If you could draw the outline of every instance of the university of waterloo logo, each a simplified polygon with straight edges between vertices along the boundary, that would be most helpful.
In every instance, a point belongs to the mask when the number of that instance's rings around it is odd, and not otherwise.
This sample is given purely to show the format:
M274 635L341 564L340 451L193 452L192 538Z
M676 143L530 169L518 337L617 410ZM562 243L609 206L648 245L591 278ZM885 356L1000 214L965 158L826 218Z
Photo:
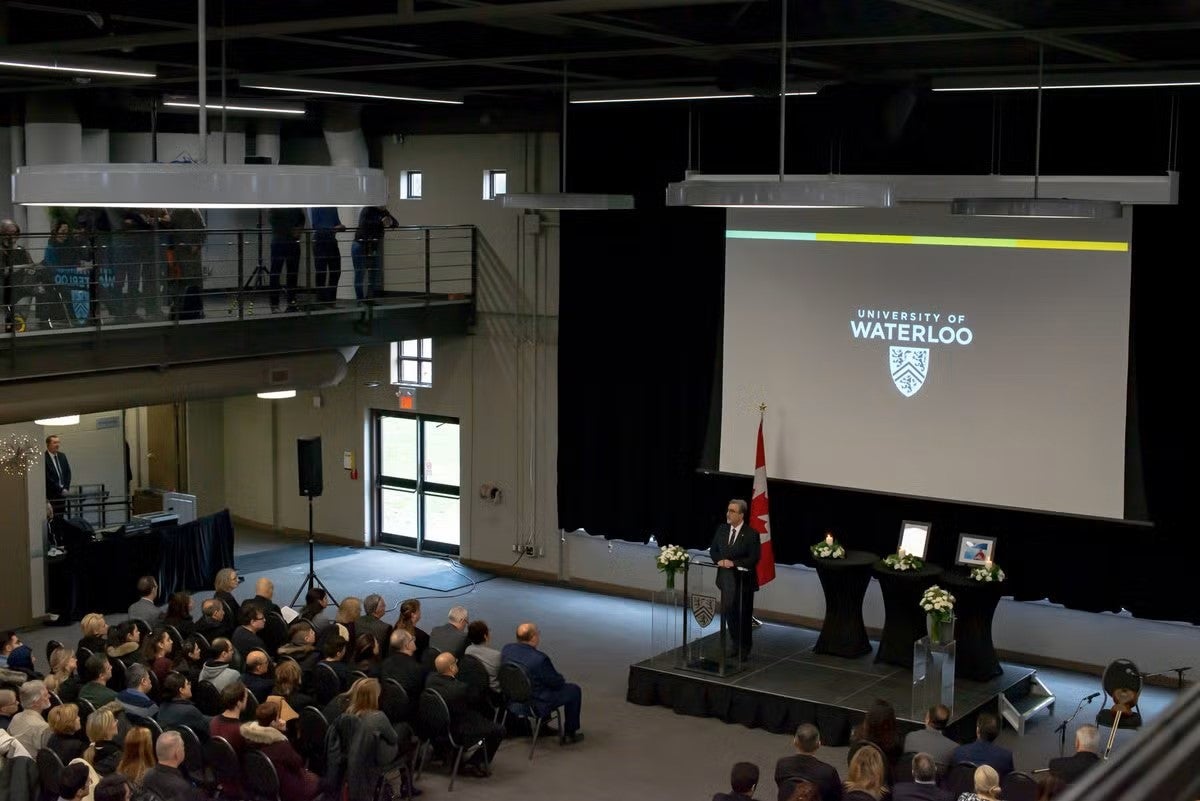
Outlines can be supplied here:
M912 397L923 387L930 373L932 346L968 346L973 340L973 331L965 325L965 315L936 312L883 310L859 308L850 323L852 338L868 340L876 339L890 343L886 355L889 373L896 388L905 398Z

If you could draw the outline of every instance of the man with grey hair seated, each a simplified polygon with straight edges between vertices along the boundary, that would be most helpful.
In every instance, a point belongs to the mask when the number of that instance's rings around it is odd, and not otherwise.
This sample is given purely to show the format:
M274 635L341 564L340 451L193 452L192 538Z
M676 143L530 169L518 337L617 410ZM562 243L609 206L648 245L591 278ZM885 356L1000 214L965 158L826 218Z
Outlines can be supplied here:
M363 601L363 614L355 621L355 635L369 634L373 636L380 647L380 652L383 653L387 647L392 627L385 623L382 619L387 610L386 600L380 594L369 594Z
M1099 733L1097 727L1091 724L1085 724L1078 727L1075 734L1075 743L1076 753L1069 757L1062 757L1049 760L1049 771L1064 782L1068 784L1076 780L1088 770L1100 762L1098 751L1099 745Z
M50 695L44 683L39 680L31 680L22 684L19 691L21 705L23 710L15 715L8 727L9 734L18 740L30 754L35 754L47 745L52 732L48 724L42 717L43 712L50 707Z
M421 692L424 688L427 671L415 657L416 645L415 639L409 632L397 627L391 634L387 656L380 665L380 678L384 680L393 679L401 685L408 696L410 711L414 713L418 710L418 700Z
M467 633L469 618L467 609L462 606L454 606L448 611L447 623L431 629L429 646L443 653L452 653L457 659L461 659L464 654L468 644Z
M797 753L778 760L775 770L775 779L778 789L778 801L786 801L790 798L797 783L803 781L813 784L819 792L821 801L840 801L842 794L842 785L837 769L814 756L821 746L821 740L818 728L811 724L805 723L798 727L793 740L793 745Z
M952 801L952 793L937 786L937 763L930 753L921 752L914 755L912 762L913 781L897 783L893 789L892 801Z
M949 722L951 710L943 704L938 704L931 707L926 711L923 729L911 732L904 739L904 751L910 753L918 753L922 752L930 754L943 773L949 765L954 751L959 744L945 735L944 731Z
M149 668L144 663L136 663L126 668L126 688L117 694L117 699L122 705L128 715L146 718L155 717L158 713L160 707L149 697L149 693L153 686L151 681Z
M184 760L184 746L180 733L168 730L158 737L155 747L156 756L158 764L147 771L142 780L142 787L155 793L165 801L197 801L204 797L184 775L180 768Z

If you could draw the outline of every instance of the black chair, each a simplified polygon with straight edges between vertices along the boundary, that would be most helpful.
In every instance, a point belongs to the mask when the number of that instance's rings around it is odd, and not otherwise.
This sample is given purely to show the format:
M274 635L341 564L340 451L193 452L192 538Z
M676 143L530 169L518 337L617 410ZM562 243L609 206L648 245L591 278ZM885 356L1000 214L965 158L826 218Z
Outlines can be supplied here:
M368 674L364 671L360 670L355 670L351 671L350 670L351 682L352 683L359 680L369 678Z
M203 749L205 762L211 770L214 780L224 787L232 786L236 787L240 785L241 779L241 767L236 753L228 741L218 736L210 736Z
M124 663L119 659L110 657L108 661L111 669L111 675L110 680L106 683L108 687L119 693L126 688L126 668Z
M280 614L269 610L265 615L265 625L259 636L267 646L270 654L274 654L280 646L287 642L288 634L288 626Z
M1037 781L1027 773L1015 771L1006 775L1001 781L1001 797L1007 801L1036 801L1038 794L1038 788Z
M1126 659L1118 659L1109 664L1105 669L1102 680L1102 688L1105 694L1112 702L1112 706L1099 712L1096 717L1096 726L1111 728L1115 725L1119 729L1139 729L1143 723L1138 704L1141 690L1143 677L1135 663ZM1119 709L1122 713L1118 719L1116 714Z
M561 746L565 741L565 735L561 705L547 711L543 716L532 704L532 684L523 667L510 662L502 665L498 673L498 677L505 706L500 725L504 725L510 712L529 722L532 730L532 738L529 759L532 760L542 723L553 719L558 725L559 741Z
M207 658L208 654L211 653L211 644L208 638L198 632L194 632L192 636L198 642L199 642L203 650L203 658Z
M77 663L79 669L83 669L82 668L90 657L93 656L93 651L83 646L79 646L76 651Z
M255 715L259 702L253 692L248 689L246 691L246 703L240 719L243 723L255 720Z
M961 762L952 766L947 773L941 788L949 791L956 800L961 793L974 793L974 772L978 766L971 762Z
M162 735L163 731L160 724L154 718L128 714L126 716L131 725L146 728L150 730L152 735L152 744L157 742L158 738Z
M343 690L340 678L331 666L325 662L320 662L313 668L312 683L314 694L318 703L322 708Z
M86 723L89 716L95 712L95 706L89 701L81 697L74 702L78 705L81 729L86 729Z
M196 780L203 780L206 772L203 747L196 733L191 727L181 724L174 726L169 730L179 733L183 743L185 752L184 765L187 769L189 775Z
M139 618L129 618L129 621L139 630L139 642L144 642L152 632L150 625L145 621Z
M244 785L249 797L249 801L279 801L279 779L273 763L260 751L255 749L248 749L245 754L243 760L243 775L245 780Z
M151 683L149 695L155 702L160 702L162 693L160 680L155 672L151 669L147 672Z
M60 705L63 703L60 697L57 692L52 691L49 693L50 697L50 708L52 708Z
M386 679L381 682L381 690L379 704L379 710L383 711L393 725L398 722L408 720L411 716L411 705L409 697L405 689L394 679Z
M912 761L917 752L907 752L902 754L898 761L893 768L893 786L902 782L913 782Z
M427 748L420 748L420 761L417 771L418 777L424 765L426 751L436 745L447 747L454 753L450 776L449 791L453 790L455 781L464 753L470 754L484 747L484 739L471 743L459 743L453 735L449 709L441 695L431 689L424 689L419 698L419 716L428 735ZM484 768L487 772L486 748Z
M51 656L56 649L64 646L59 641L52 639L47 643L46 650L46 654L47 666L49 666Z
M435 667L435 659L441 654L440 650L432 646L427 646L424 651L421 657L421 663L427 672L436 672Z
M321 711L317 707L309 706L301 710L298 725L298 741L300 753L310 770L319 775L324 775L326 766L326 738L329 727L328 722Z
M193 700L198 709L206 715L213 716L221 714L222 710L219 691L212 682L205 680L196 683L193 693Z
M483 662L476 657L469 655L464 655L458 662L459 671L457 678L465 683L474 690L479 697L488 705L493 721L498 719L502 707L496 695L491 688L491 679Z
M36 764L38 771L41 790L41 798L47 801L53 801L60 797L60 777L64 766L58 754L49 748L43 748L36 753Z
M175 626L168 624L164 624L163 627L173 643L172 652L175 656L182 652L183 639L179 631Z

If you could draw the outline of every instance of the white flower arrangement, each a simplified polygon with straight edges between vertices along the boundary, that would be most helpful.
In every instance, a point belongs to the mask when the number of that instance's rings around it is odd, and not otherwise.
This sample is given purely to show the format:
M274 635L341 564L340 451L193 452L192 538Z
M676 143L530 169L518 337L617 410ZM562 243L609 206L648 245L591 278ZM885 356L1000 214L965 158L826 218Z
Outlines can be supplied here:
M683 547L676 545L662 546L656 559L657 570L670 574L686 569L691 557Z
M920 570L924 565L924 561L918 557L901 551L890 555L883 560L886 565L895 571L901 572L913 570Z
M845 556L845 548L833 537L832 533L827 533L824 539L810 546L810 552L815 558L832 559L843 559Z
M1002 582L1006 579L1006 575L1003 570L993 563L989 562L983 566L971 568L970 577L974 580L980 582Z
M955 602L954 596L946 590L934 584L924 592L920 602L921 608L928 614L941 622L947 622L952 618Z

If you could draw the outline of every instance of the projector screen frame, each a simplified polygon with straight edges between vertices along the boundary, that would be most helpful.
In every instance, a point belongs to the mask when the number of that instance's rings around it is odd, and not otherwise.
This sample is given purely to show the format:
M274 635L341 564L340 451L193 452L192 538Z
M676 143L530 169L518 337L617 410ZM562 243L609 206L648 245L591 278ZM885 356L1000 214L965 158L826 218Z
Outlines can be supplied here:
M901 523L899 539L897 546L897 553L902 549L908 555L924 560L928 551L929 537L932 526L931 522L905 520Z

